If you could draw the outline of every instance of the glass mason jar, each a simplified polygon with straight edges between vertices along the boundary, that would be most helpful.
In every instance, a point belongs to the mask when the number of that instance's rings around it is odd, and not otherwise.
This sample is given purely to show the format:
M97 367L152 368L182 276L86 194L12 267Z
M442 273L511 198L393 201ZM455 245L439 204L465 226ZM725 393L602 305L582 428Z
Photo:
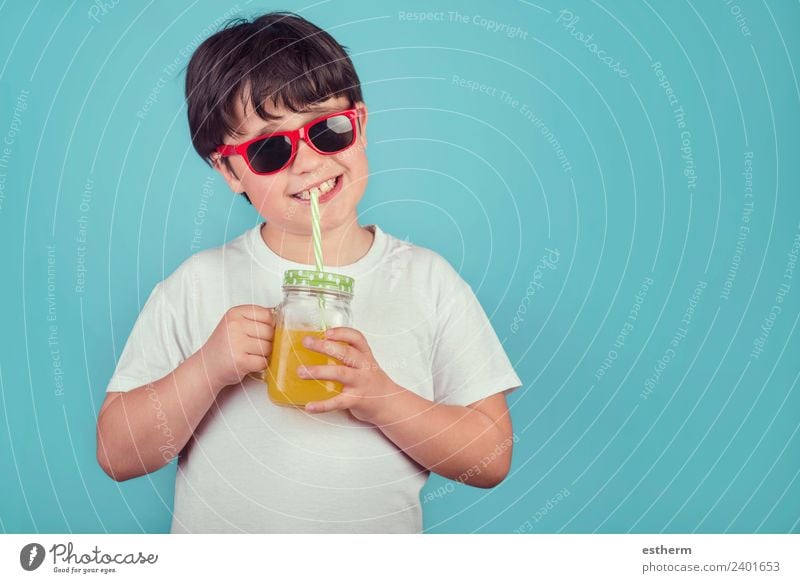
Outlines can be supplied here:
M283 300L275 309L275 328L272 351L268 367L263 374L270 400L276 404L302 407L312 401L324 400L339 394L343 384L330 380L303 379L297 376L297 368L301 365L309 366L342 364L339 360L304 347L302 343L303 337L310 335L322 338L325 329L335 327L352 325L351 301L353 296L353 278L334 273L306 270L287 270L284 275Z

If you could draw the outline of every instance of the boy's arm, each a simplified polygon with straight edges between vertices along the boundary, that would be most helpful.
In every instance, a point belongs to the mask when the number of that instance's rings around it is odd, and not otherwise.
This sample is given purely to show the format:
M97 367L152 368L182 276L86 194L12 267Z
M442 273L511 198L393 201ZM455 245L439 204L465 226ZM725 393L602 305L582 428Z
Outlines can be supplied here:
M503 392L496 394L467 406L447 405L430 401L399 386L396 393L375 421L377 426L388 438L413 459L430 470L447 478L479 487L490 488L502 482L510 469L513 441L511 421Z
M511 421L503 393L498 393L467 406L451 405L433 402L394 383L377 363L363 334L353 328L342 327L326 330L326 340L308 336L304 342L306 347L333 357L345 364L312 366L297 372L300 377L340 381L344 386L342 394L327 400L309 403L305 409L314 413L347 409L357 418L374 424L394 443L422 466L445 477L480 487L494 487L506 477L510 466L513 441Z
M98 415L97 430L97 460L104 471L114 480L122 481L141 476L159 469L165 465L181 451L214 401L222 386L217 386L206 375L200 351L179 365L175 370L159 380L126 392L109 392Z
M228 310L201 349L181 363L175 370L158 380L125 392L109 392L99 413L97 425L97 459L104 471L115 480L121 481L140 476L161 468L182 450L224 386L237 384L247 374L265 369L271 351L274 332L274 316L271 308L252 305L241 305Z

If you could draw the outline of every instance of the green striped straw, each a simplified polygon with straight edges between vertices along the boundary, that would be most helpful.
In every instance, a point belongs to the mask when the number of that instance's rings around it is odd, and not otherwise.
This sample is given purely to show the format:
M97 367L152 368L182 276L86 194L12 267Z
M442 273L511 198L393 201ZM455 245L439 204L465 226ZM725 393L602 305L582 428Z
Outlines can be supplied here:
M316 266L317 271L324 272L323 257L321 243L320 214L318 198L319 194L316 189L312 189L311 194L311 205L312 227L313 242ZM320 310L322 331L327 330L327 326L325 320L325 299L319 294L318 299Z

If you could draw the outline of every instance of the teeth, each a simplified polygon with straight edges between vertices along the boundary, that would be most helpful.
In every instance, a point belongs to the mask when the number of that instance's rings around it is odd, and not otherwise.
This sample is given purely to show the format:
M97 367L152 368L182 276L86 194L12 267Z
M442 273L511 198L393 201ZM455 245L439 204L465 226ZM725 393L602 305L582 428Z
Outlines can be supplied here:
M318 187L319 189L320 194L324 194L328 192L334 187L336 180L335 178L324 182Z
M298 194L292 195L293 197L298 198L302 200L311 200L311 194L314 193L318 196L320 196L328 192L335 186L336 182L336 178L332 178L322 183L317 186L310 189L311 190L306 190Z

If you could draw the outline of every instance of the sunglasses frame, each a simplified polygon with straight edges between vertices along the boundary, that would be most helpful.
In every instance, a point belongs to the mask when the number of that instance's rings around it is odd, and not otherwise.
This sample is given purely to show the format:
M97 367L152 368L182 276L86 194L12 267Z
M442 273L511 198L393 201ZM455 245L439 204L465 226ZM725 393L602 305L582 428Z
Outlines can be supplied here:
M296 156L299 140L303 139L310 148L321 155L332 155L341 153L354 145L357 138L357 125L360 129L358 121L359 108L351 108L346 110L330 113L310 121L298 129L287 131L264 134L240 144L235 145L225 144L218 146L216 151L223 157L241 155L251 172L257 175L270 175L280 172L290 165ZM345 115L351 122L353 137L352 141L345 147L335 152L326 152L319 150L307 136L310 128L330 118ZM254 169L247 153L248 147L258 141L274 137L288 137L291 143L291 153L285 164L276 170L265 172L259 172Z

